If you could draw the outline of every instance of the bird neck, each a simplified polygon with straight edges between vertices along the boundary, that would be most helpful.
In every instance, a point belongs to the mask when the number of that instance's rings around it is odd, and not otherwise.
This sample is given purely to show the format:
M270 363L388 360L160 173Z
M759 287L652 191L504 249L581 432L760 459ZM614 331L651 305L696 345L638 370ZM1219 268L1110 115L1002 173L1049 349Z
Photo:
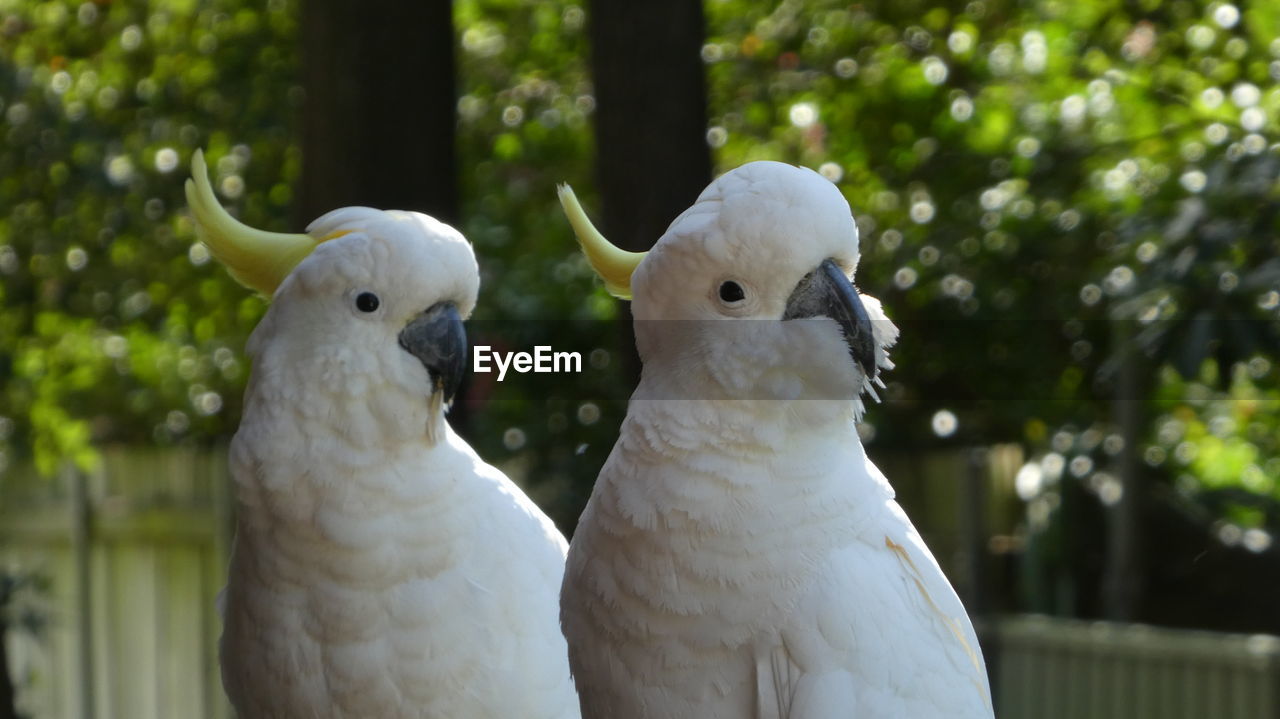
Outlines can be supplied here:
M804 482L824 482L837 475L842 483L867 477L866 485L875 485L865 468L868 463L847 400L690 400L648 399L638 390L630 405L622 442L625 455L642 463L655 460L664 463L688 464L692 475L700 474L697 464L724 468L716 471L731 484L782 486L788 493ZM782 483L776 480L781 473L786 475Z
M632 396L633 400L655 402L669 407L680 413L692 412L697 416L711 416L715 427L756 426L761 431L810 433L819 428L829 436L833 431L850 432L857 442L856 423L864 411L863 399L855 396L825 396L808 393L790 377L782 377L780 382L754 381L744 386L705 376L687 367L672 367L660 361L648 361L643 365L641 381Z
M416 377L406 377L394 366L385 366L379 354L357 347L318 352L280 342L251 348L254 363L246 392L243 424L255 423L258 431L290 432L289 425L295 425L309 441L309 452L322 453L327 449L319 438L332 442L331 449L342 458L364 450L378 456L404 449L419 450L437 445L446 436L445 407L442 396Z
M598 483L599 502L613 506L605 513L626 526L617 530L619 537L637 531L659 545L695 538L700 545L750 554L752 571L778 572L789 577L802 558L818 556L822 549L841 545L876 527L877 517L894 492L868 461L852 422L841 422L820 429L783 417L790 411L784 406L747 402L633 400L617 446ZM793 517L806 517L803 527L794 526Z
M376 515L389 516L415 512L426 504L438 504L462 488L454 479L459 468L473 461L459 446L466 447L442 419L440 425L442 436L433 445L421 440L396 444L360 445L343 436L326 435L317 425L303 421L296 422L262 421L269 417L280 418L280 413L264 407L258 412L247 415L231 445L231 472L238 519L270 526L309 525L318 511L345 511L355 506Z
M306 520L308 513L326 505L389 501L389 511L407 497L431 493L432 467L450 464L457 453L455 438L443 416L445 409L438 393L424 397L420 387L405 386L389 373L343 371L358 358L318 354L298 356L268 348L255 354L240 426L232 443L232 465L237 501L243 513L263 512L274 521ZM327 382L316 382L315 377L338 378Z

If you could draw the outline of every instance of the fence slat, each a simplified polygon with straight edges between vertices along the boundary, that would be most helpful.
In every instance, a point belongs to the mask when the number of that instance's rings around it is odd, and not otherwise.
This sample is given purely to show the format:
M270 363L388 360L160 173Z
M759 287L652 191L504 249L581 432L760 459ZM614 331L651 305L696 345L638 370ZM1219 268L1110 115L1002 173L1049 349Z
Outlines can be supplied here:
M80 715L84 719L95 719L95 707L92 700L93 670L94 636L92 616L91 549L90 543L91 517L87 488L87 478L68 467L63 471L63 480L71 485L69 513L69 519L75 587L75 625L79 641L77 649L80 657L77 667L78 694L81 698Z
M38 572L49 580L49 595L41 600L49 625L39 636L22 635L14 639L14 666L20 666L18 705L36 719L157 719L161 718L228 719L232 715L219 683L215 652L221 622L210 610L225 571L230 527L225 450L140 449L105 449L102 470L87 476L70 471L55 480L38 478L30 468L15 467L6 474L0 504L0 557L10 570Z
M1260 635L1248 636L1041 617L1009 617L994 623L995 642L1005 658L995 678L998 715L1003 719L1175 719L1180 718L1255 719L1280 717L1277 690L1280 685L1280 638Z

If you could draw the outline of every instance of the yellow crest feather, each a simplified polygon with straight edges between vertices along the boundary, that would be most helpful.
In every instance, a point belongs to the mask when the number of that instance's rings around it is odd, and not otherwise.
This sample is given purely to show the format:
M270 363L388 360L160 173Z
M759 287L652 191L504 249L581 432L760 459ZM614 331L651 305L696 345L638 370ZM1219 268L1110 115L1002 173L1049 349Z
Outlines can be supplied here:
M322 241L305 234L274 233L255 229L236 220L220 205L212 190L202 152L197 148L191 159L192 177L185 182L185 193L199 237L209 248L211 254L226 266L231 276L243 285L270 297L288 274L300 262Z
M560 202L578 241L591 266L604 282L607 291L616 297L628 300L632 299L631 276L646 255L642 252L629 252L616 247L605 238L593 225L578 201L574 192L567 184L560 184L557 189Z

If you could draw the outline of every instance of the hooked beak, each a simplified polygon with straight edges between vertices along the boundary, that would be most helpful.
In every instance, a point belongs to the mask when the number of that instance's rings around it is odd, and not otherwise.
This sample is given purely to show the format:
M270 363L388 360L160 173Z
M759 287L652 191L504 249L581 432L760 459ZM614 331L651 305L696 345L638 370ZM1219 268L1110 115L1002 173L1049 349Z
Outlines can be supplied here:
M467 339L462 320L456 306L450 302L443 302L435 305L417 316L407 324L398 336L401 347L419 359L427 370L432 381L432 392L443 391L445 402L451 401L458 390L466 367Z
M843 330L851 357L862 369L868 379L876 377L876 349L872 323L855 288L834 260L826 259L814 270L802 278L787 301L783 320L798 319L824 316L835 320Z

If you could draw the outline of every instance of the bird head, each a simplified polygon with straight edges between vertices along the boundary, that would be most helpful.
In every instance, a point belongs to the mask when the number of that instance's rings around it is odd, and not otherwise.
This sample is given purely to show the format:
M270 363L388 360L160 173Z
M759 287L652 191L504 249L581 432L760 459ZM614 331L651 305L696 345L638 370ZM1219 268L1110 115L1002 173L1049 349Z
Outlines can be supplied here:
M187 198L201 239L239 282L272 298L271 304L247 346L255 361L254 387L265 390L278 402L298 404L297 410L338 418L344 430L370 440L419 433L425 407L428 437L436 437L444 407L457 391L466 366L467 347L463 321L475 306L480 276L471 246L457 230L422 213L351 207L335 210L310 223L305 234L268 233L247 227L231 217L214 198L200 153L193 156L193 178L186 183Z
M649 253L625 253L612 247L589 223L567 187L560 195L588 259L614 294L632 300L638 348L646 365L663 365L663 376L680 378L684 390L741 399L854 399L872 387L881 368L891 367L886 351L898 334L875 299L857 292L851 278L859 260L858 233L848 204L835 185L813 171L775 162L751 162L721 176L705 189L693 206L677 217Z

